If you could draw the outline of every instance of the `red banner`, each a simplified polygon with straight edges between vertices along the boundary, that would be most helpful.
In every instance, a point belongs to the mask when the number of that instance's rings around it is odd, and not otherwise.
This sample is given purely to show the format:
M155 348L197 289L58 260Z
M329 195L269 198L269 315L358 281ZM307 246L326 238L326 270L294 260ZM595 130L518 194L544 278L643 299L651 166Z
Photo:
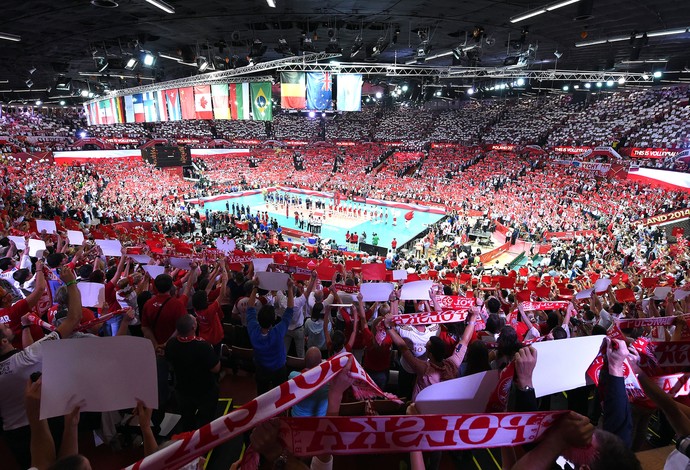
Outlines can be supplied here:
M555 152L575 155L584 153L592 149L592 147L578 146L556 146L551 149Z
M656 215L642 220L643 225L648 226L659 225L686 219L690 217L690 208L685 208L687 209L683 209L668 213Z
M675 156L682 151L682 149L664 148L626 148L622 150L622 153L629 156L633 158L641 158L662 159Z
M490 150L501 151L514 151L517 147L516 145L508 144L489 144L485 146Z
M543 302L522 302L520 305L524 311L533 311L554 310L558 309L567 308L570 302L562 301L545 301Z
M598 232L595 230L580 230L576 231L552 232L545 232L544 237L547 241L554 238L567 240L571 240L579 236L585 236L583 237L592 236L598 236Z
M436 324L458 322L464 321L467 316L467 310L449 310L442 313L431 314L429 313L419 313L399 315L393 316L393 322L400 325L417 325Z
M511 246L510 242L508 242L502 245L495 249L483 254L479 256L480 261L484 264L486 264L492 261L497 258L501 255L509 250Z
M441 295L437 295L436 300L444 311L449 310L466 310L475 305L476 305L476 299L474 298L458 296Z

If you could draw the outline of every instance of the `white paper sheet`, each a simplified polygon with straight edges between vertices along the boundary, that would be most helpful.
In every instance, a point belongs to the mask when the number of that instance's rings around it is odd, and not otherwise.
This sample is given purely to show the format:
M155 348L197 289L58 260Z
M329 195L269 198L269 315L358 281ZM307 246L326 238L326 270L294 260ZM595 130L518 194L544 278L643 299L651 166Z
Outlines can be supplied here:
M100 247L103 252L105 256L121 257L122 246L119 240L95 240L96 245Z
M188 258L181 258L171 257L170 260L170 265L173 267L178 269L189 270L191 269L192 260Z
M152 265L145 265L141 267L145 270L144 271L148 273L152 279L155 279L158 275L166 273L165 272L165 268L164 266Z
M467 376L438 383L427 387L418 394L415 401L418 411L424 414L440 414L445 415L450 414L473 413L484 412L490 396L498 384L500 372L496 369Z
M236 248L236 243L233 238L228 240L220 238L216 238L216 248L220 251L227 253L233 252Z
M289 275L285 273L273 272L259 272L255 274L259 280L259 287L270 291L287 290L287 282L289 278Z
M29 255L33 257L42 257L43 252L46 250L46 245L43 240L29 239Z
M36 224L38 233L41 233L44 229L48 234L52 234L57 232L57 228L55 222L51 220L45 220L37 219Z
M406 280L408 276L408 274L406 270L393 270L393 280L397 281L400 280Z
M83 245L84 240L84 236L82 232L77 230L67 230L67 236L70 245L80 246Z
M586 385L586 372L597 355L603 340L604 336L588 336L551 341L533 342L532 347L537 350L537 363L533 375L533 383L536 395L538 397L573 389Z
M81 294L81 298L82 306L87 307L96 307L101 308L104 304L105 288L104 284L88 282L79 282L77 286Z
M654 289L654 293L653 298L656 300L664 300L668 294L668 293L672 291L672 287L657 287Z
M81 411L103 412L136 407L136 399L140 399L150 408L158 408L158 395L156 375L156 356L151 342L144 338L128 336L115 337L67 339L56 341L47 341L43 346L42 391L40 417L42 419L63 415L71 411L74 404L84 402Z
M136 262L140 264L147 264L151 261L151 257L147 255L140 255L128 254L127 256L129 257Z
M261 272L265 272L267 269L268 265L274 263L274 262L273 258L257 258L252 260L252 261L254 268L254 272L256 273Z
M364 301L371 302L377 302L388 301L390 294L394 289L394 285L391 283L366 283L361 284L360 289Z
M607 278L600 278L595 282L594 287L595 291L598 293L604 292L608 289L611 284L611 279Z
M430 300L429 290L433 284L433 281L424 280L420 281L415 281L403 284L400 294L400 300Z
M674 300L679 301L685 298L689 295L690 295L690 291L686 290L678 289L674 291Z
M594 291L594 288L590 288L581 291L576 294L575 297L576 300L587 299L591 298Z
M14 242L18 250L24 250L25 248L25 242L24 237L10 235L10 236L7 237L8 239Z

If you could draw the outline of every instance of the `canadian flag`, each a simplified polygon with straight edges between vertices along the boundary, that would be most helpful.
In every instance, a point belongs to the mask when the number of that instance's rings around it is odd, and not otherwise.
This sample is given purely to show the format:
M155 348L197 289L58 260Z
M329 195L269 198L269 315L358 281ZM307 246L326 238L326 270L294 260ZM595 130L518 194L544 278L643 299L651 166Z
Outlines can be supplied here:
M194 86L195 107L196 119L202 119L209 120L213 119L213 115L212 106L210 85L204 85L200 86Z

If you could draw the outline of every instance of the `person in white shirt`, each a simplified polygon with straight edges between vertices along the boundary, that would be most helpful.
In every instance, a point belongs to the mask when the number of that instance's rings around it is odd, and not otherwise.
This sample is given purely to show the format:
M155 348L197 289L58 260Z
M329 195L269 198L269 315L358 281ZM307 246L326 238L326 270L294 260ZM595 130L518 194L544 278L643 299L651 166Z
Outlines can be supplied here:
M288 327L284 340L285 348L287 354L293 341L295 344L296 357L304 358L305 352L305 346L304 325L307 300L313 289L316 281L316 272L313 270L306 293L302 291L302 288L298 285L294 286L295 291L293 317Z

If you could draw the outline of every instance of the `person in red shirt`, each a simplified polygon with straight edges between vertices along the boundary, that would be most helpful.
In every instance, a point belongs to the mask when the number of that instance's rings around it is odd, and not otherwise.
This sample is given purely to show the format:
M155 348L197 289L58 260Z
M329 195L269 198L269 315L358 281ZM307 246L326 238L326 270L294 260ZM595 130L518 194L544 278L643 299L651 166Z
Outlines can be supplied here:
M22 349L21 317L29 312L36 307L46 289L46 282L44 274L43 261L37 261L36 266L36 281L34 289L27 297L13 304L13 295L0 287L0 323L6 323L14 334L14 338L12 342L12 346L17 349ZM37 340L44 336L43 331L38 325L32 325L30 329L32 337Z
M209 294L215 283L215 279L219 272L222 272L221 277L220 298L224 298L226 294L228 279L228 274L224 263L220 263L220 267L216 268L211 274L206 290L200 290L194 293L192 297L192 305L197 319L198 329L198 336L212 345L215 352L219 357L221 352L221 345L224 335L221 320L223 314L218 300L209 303ZM185 286L184 294L180 296L180 301L186 305L191 287L196 281L198 272L195 268L190 275L190 277Z
M397 241L394 237L391 243L392 250L395 251L397 247Z
M141 315L142 329L145 337L151 340L158 353L161 354L167 341L175 334L177 320L181 317L186 314L186 306L180 300L171 296L171 292L173 288L173 280L171 276L167 274L161 274L154 279L154 284L157 294L146 302Z

